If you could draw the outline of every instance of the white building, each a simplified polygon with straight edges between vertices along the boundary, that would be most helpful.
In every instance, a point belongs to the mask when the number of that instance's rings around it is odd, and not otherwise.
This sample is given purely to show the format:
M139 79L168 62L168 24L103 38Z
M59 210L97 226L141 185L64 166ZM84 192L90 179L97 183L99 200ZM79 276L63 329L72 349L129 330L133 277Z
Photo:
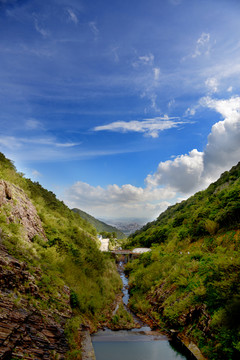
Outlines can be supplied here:
M101 242L100 249L100 251L107 251L105 252L109 251L109 240L108 238L104 239L102 238L98 240L102 241Z

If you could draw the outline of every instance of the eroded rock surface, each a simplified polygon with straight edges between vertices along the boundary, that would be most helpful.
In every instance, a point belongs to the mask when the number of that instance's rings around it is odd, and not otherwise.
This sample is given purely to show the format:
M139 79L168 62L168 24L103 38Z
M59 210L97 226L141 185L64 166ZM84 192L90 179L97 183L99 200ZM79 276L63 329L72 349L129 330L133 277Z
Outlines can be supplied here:
M31 304L28 298L28 293L31 293L31 299L41 299L41 293L36 284L36 280L41 277L41 273L38 268L35 275L30 274L25 263L19 261L8 254L4 246L0 242L0 341L0 359L10 360L11 359L64 359L65 355L68 350L68 346L64 332L64 326L66 321L71 315L71 311L66 311L63 315L56 312L39 310ZM57 314L58 322L56 322L54 318ZM68 290L69 289L65 289L65 294Z
M26 240L32 240L35 235L41 236L43 240L47 241L47 239L40 219L37 213L36 209L30 200L26 195L23 190L12 184L10 184L3 180L0 180L0 207L9 205L9 209L10 215L7 215L7 220L9 223L12 222L19 223L23 225Z

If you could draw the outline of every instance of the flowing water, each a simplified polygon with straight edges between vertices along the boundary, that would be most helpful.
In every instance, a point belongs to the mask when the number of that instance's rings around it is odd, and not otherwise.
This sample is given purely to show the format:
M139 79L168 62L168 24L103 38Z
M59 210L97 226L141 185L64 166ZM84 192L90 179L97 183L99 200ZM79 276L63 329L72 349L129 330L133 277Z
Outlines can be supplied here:
M185 359L189 360L194 358L189 355L184 355L182 346L179 350L176 346L167 336L155 331L152 331L150 327L143 323L138 319L141 325L141 329L124 330L114 331L107 329L101 330L92 336L92 341L96 357L96 360L180 360ZM123 302L126 306L129 300L128 285L128 279L125 277L122 264L120 264L119 270L123 283Z

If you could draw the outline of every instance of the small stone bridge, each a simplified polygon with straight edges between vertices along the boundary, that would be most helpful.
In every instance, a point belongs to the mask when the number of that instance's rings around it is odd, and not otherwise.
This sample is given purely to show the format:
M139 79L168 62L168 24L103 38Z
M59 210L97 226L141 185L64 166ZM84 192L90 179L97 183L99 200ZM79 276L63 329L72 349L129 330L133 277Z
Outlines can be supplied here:
M131 260L138 257L142 254L146 252L152 251L150 249L142 248L135 248L137 249L129 250L115 250L111 251L114 257L120 256L124 256L127 261Z
M133 252L130 250L114 250L110 252L112 253L112 255L117 259L119 257L124 257L125 261L123 262L128 262L128 261L133 259Z

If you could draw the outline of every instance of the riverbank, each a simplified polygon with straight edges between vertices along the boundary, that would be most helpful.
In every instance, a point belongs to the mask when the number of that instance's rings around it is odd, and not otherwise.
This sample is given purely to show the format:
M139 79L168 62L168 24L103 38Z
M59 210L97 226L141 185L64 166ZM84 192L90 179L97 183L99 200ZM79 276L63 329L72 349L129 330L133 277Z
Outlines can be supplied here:
M128 300L129 296L128 291L128 281L124 273L124 268L120 265L118 269L123 282L123 287L121 297L119 295L112 307L112 319L116 319L116 327L111 330L108 326L103 328L96 333L91 335L92 345L96 355L97 360L108 359L116 358L118 352L119 354L127 360L151 358L151 360L162 358L168 360L180 359L191 360L195 359L202 360L205 358L198 357L185 345L172 335L170 331L159 329L152 319L134 314L128 306ZM119 319L116 316L123 307L125 312L135 320L128 329L125 325L122 329ZM94 356L93 357L85 358L82 360L95 360ZM113 324L113 321L108 321L108 323ZM126 355L122 355L126 350Z

